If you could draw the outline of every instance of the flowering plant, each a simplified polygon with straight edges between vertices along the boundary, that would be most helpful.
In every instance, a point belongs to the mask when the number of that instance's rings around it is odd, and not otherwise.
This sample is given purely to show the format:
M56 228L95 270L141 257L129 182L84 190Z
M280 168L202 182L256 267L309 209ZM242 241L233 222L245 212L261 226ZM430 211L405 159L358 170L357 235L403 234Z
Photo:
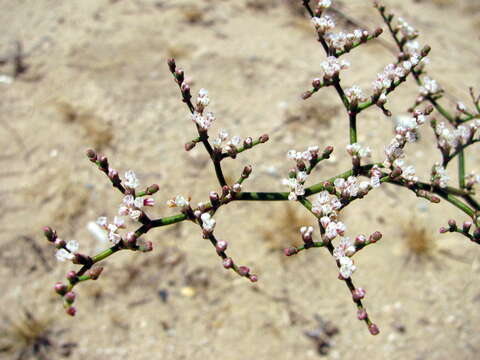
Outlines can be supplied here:
M336 92L348 118L349 142L345 150L351 160L351 167L343 173L312 185L306 186L309 177L319 163L329 158L334 150L331 144L322 149L317 145L310 146L305 150L289 150L286 158L294 163L281 183L288 191L256 192L244 191L244 183L252 172L252 166L245 166L237 181L227 183L221 163L270 140L267 134L242 139L238 136L230 136L225 129L213 136L209 132L215 117L213 113L206 111L210 103L208 91L202 88L195 97L182 69L178 68L174 59L168 60L168 67L179 89L183 101L188 108L198 136L184 144L187 152L199 145L203 147L210 158L220 189L210 191L206 200L194 205L189 197L177 195L166 202L168 206L180 210L176 215L155 219L150 218L145 209L155 205L154 195L161 188L155 184L142 188L134 172L129 169L121 179L119 172L112 168L107 158L92 150L87 151L88 158L107 176L111 183L123 196L118 213L110 223L107 217L99 217L96 224L106 232L112 246L91 257L79 252L79 242L62 240L51 227L44 228L45 237L57 248L56 256L59 261L70 261L81 266L80 270L67 272L66 283L55 284L55 291L61 296L67 313L72 316L76 314L74 288L81 282L98 279L103 269L98 263L117 252L125 250L148 252L154 248L152 242L145 239L145 234L153 229L189 220L199 227L203 238L212 244L224 267L253 282L259 279L247 266L240 265L227 254L228 242L215 236L215 215L219 209L234 201L296 201L315 217L318 223L319 235L315 235L313 227L300 227L302 246L292 246L283 250L287 257L312 248L326 248L336 263L339 279L346 284L357 310L357 318L365 322L371 334L376 335L379 331L362 302L367 292L353 283L352 276L357 269L353 258L360 250L379 241L383 235L377 230L368 235L347 236L347 227L339 218L339 213L353 202L363 198L379 187L391 184L405 188L433 203L438 203L443 199L470 218L459 227L453 219L440 232L457 232L475 243L480 243L479 202L474 198L476 185L480 180L480 176L467 173L465 167L465 149L480 140L480 97L470 88L474 110L458 102L455 111L449 111L440 104L444 92L439 84L426 73L430 48L419 44L417 31L401 18L396 19L382 4L374 2L398 49L398 57L373 79L371 89L367 91L355 85L345 89L341 82L343 75L350 65L342 56L379 37L383 32L380 27L374 31L356 30L351 33L335 32L335 20L327 13L331 5L331 0L310 1L301 1L310 17L319 42L327 58L320 64L321 74L312 80L311 88L301 95L307 101L323 88L331 87ZM388 97L410 77L420 87L409 117L398 122L393 138L385 144L384 159L373 163L371 147L358 142L357 119L362 112L375 106L386 116L393 115L387 106ZM418 128L428 122L432 125L441 160L433 164L428 180L422 181L416 173L414 166L406 162L405 147L418 139ZM458 161L458 186L453 186L446 170L452 160ZM136 230L128 232L124 216L140 224ZM444 119L440 122L433 117L434 111Z

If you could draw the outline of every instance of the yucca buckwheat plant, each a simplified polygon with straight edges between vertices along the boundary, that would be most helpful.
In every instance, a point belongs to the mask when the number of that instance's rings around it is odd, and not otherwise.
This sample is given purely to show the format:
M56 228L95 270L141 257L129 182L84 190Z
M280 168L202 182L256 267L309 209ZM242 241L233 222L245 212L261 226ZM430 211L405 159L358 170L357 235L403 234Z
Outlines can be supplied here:
M80 268L66 273L66 281L55 284L54 289L61 298L67 314L75 315L75 287L84 281L97 280L102 272L101 261L120 251L150 252L154 244L146 239L146 234L153 229L187 221L199 226L199 235L210 242L223 267L255 283L260 278L250 269L228 255L228 240L218 238L215 233L216 213L234 201L295 201L316 219L318 229L308 226L301 227L299 236L303 241L302 246L292 246L283 250L286 256L301 256L301 252L315 248L326 248L338 270L338 278L345 283L355 305L358 319L364 321L372 335L379 334L379 329L364 306L365 290L354 283L353 273L365 270L353 259L358 252L382 239L382 233L374 229L368 234L351 234L338 216L348 205L367 196L380 187L393 185L406 188L412 193L433 203L448 203L458 209L465 220L459 226L454 219L446 220L447 226L440 228L440 233L455 232L476 243L480 243L480 206L475 197L475 189L480 180L480 176L467 170L465 164L465 150L480 140L480 95L472 88L468 89L473 103L469 106L458 101L455 109L448 109L442 105L443 90L427 71L429 46L418 43L418 32L405 20L390 13L384 5L375 0L374 5L386 27L386 31L379 27L372 32L358 29L350 33L337 31L335 21L329 14L331 0L309 1L298 1L308 12L318 42L325 52L325 58L319 62L318 77L312 80L311 87L300 96L308 102L321 91L335 91L345 111L345 121L349 143L346 148L336 151L351 158L351 167L337 175L314 184L309 184L309 177L319 163L330 158L335 144L312 145L290 150L286 155L290 169L280 184L273 184L272 188L277 189L283 186L286 191L251 192L254 184L246 185L254 166L245 166L236 181L227 181L223 169L224 162L234 160L248 150L255 149L269 140L268 134L255 134L242 140L222 129L217 135L210 132L211 124L216 121L215 115L207 110L210 103L209 92L202 88L194 93L183 71L172 58L168 60L168 68L199 136L186 142L185 151L196 151L200 146L207 152L218 182L218 189L206 189L203 201L194 203L188 195L164 194L163 205L178 209L177 215L153 219L147 213L147 207L157 206L154 196L163 186L155 184L142 187L133 170L126 171L123 177L111 166L108 159L94 150L87 150L87 157L109 180L114 188L122 194L122 200L112 219L101 217L96 220L111 246L97 254L89 255L80 252L80 243L73 240L65 241L50 227L44 227L45 236L56 248L56 256L59 261L70 261ZM385 140L383 158L372 159L372 152L368 144L359 144L357 120L365 110L376 106L379 110L378 117L393 116L388 104L389 97L408 79L417 83L418 97L413 99L409 117L402 117L397 123L393 137ZM387 31L393 39L398 51L397 56L372 81L370 89L363 89L356 85L345 87L342 81L350 65L342 56L375 40ZM418 140L418 128L429 123L434 133L439 154L432 163L430 174L417 174L414 166L405 157L405 148ZM457 166L457 183L447 175L447 166ZM125 221L129 218L140 226L134 229Z

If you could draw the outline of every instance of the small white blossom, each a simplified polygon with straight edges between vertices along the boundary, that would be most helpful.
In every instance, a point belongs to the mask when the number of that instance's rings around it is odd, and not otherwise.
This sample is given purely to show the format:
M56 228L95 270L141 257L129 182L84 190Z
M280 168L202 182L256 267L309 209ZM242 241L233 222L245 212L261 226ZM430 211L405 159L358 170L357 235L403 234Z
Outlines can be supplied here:
M311 20L317 30L320 34L325 34L323 33L329 32L335 28L335 23L333 19L329 16L327 15L323 15L325 16L317 17L313 17L312 20Z
M353 273L356 269L356 267L353 262L351 258L347 256L343 256L338 259L340 264L340 273L343 278L346 279L350 278Z
M348 257L352 256L356 251L356 249L352 242L351 242L349 237L342 237L340 240L339 245L335 248L333 252L333 256L338 260L343 257L347 256Z
M64 261L68 260L72 260L74 257L74 255L63 248L58 250L57 251L55 255L58 261L64 262Z
M333 56L329 56L326 60L321 63L321 66L324 72L324 76L325 80L329 80L336 76L340 73L341 70L348 69L350 65L348 61L338 59Z
M436 163L433 167L432 172L432 181L437 185L442 188L448 187L447 186L448 182L450 178L446 172L446 169L442 166L440 164Z
M73 240L69 240L66 245L66 247L70 252L74 253L78 251L79 247L79 243L77 241Z
M441 92L441 88L440 87L436 81L427 76L426 75L423 79L423 86L420 87L420 94L424 96L433 95L437 94L437 93Z
M345 94L349 100L352 104L358 104L359 102L363 102L367 100L367 96L364 94L362 89L358 86L355 85L345 91Z
M215 219L213 219L209 213L203 213L201 216L202 223L202 227L205 231L209 232L213 232L214 226L215 228L216 223Z
M134 189L138 187L139 183L139 182L135 174L132 170L128 170L125 174L125 177L126 181L124 182L125 186L131 189Z

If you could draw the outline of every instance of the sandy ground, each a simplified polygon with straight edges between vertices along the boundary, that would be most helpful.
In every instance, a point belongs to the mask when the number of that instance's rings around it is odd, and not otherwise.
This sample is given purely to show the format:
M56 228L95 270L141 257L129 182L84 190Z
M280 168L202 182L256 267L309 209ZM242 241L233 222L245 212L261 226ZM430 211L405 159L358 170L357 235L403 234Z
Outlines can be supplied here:
M198 227L185 223L150 232L146 237L155 243L152 254L124 252L107 259L101 280L78 286L77 317L68 318L51 288L72 266L56 263L53 250L40 234L42 225L55 226L63 238L79 240L82 251L93 254L107 245L96 240L85 226L100 215L113 216L122 198L84 156L84 150L92 146L108 156L113 167L123 171L134 168L144 186L155 182L161 186L152 218L176 213L163 204L176 193L192 196L194 202L206 200L209 192L217 188L213 171L200 147L187 154L182 145L196 134L164 60L174 55L195 89L208 88L217 120L214 131L224 128L243 137L270 133L271 141L224 164L228 179L236 179L245 164L253 164L255 174L243 187L248 191L285 191L280 182L291 166L284 157L287 150L315 144L336 146L335 156L316 171L312 183L346 170L349 161L344 150L348 132L342 107L330 88L303 102L298 96L308 88L324 57L309 23L298 11L299 1L211 1L95 0L71 1L41 0L0 0L0 55L8 53L17 39L24 47L27 70L11 83L0 83L1 198L0 227L0 311L4 331L10 335L26 324L25 311L30 311L40 324L48 323L40 338L49 340L44 359L241 359L273 359L320 358L316 343L304 333L321 327L318 318L335 325L340 332L331 338L325 359L475 359L479 349L480 249L457 236L436 234L451 215L461 222L466 219L449 204L430 205L408 191L386 186L346 209L342 216L350 236L382 230L384 239L358 255L355 282L367 290L366 307L383 332L373 338L358 319L344 284L336 279L337 269L325 250L315 249L286 260L280 249L298 240L297 227L313 222L295 203L232 203L217 213L217 235L230 241L230 253L238 262L249 265L261 280L254 285L224 270L210 245L201 239ZM391 1L387 3L421 31L420 42L432 45L430 72L453 97L468 102L467 86L480 85L479 32L480 5L477 0ZM383 39L348 54L352 67L344 76L344 84L368 87L378 71L393 60L392 43L386 35ZM374 160L382 160L382 149L392 136L393 121L372 108L359 121L360 141L374 147ZM431 129L424 127L420 141L407 150L421 177L427 179L429 168L439 155L432 143ZM342 13L371 29L383 23L368 1L336 1ZM401 115L412 104L417 88L411 81L388 101L395 115ZM430 237L433 248L425 259L412 258L405 241L411 236ZM2 344L0 358L18 359L22 343L13 340L16 354ZM479 168L479 155L471 150L467 169ZM11 75L11 65L0 66L0 74ZM347 26L340 15L336 15L341 27Z

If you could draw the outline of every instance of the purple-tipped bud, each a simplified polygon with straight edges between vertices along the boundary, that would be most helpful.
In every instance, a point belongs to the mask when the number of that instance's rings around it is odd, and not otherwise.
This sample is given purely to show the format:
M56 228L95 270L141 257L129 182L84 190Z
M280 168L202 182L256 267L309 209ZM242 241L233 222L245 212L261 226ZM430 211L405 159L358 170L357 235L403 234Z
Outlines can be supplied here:
M56 231L54 230L50 227L47 226L43 228L43 230L44 234L48 241L53 242L55 241L57 236L56 235Z
M323 152L322 155L323 158L328 159L334 150L334 147L330 145L326 147Z
M468 233L469 233L470 229L472 225L472 222L470 221L465 221L463 224L463 232Z
M422 48L421 52L421 56L424 57L426 57L430 51L431 49L432 48L428 45L426 45Z
M401 176L402 172L403 172L401 168L397 166L397 168L396 166L392 172L391 172L389 176L391 177L389 178L395 179Z
M134 248L135 248L137 240L138 237L136 236L135 232L128 232L125 238L126 246L131 249Z
M218 240L216 244L216 251L220 253L225 251L227 249L228 245L228 243L226 241L222 240Z
M229 269L233 267L234 263L232 259L228 257L223 260L223 266L225 269Z
M363 320L367 319L368 315L365 309L359 309L357 312L357 317L359 320Z
M444 227L440 227L439 232L442 234L447 233L445 232L449 232L447 231L449 230Z
M73 317L74 315L75 317L76 312L76 308L72 306L73 307L69 307L66 311L67 314Z
M312 92L311 91L307 91L303 93L302 93L300 97L301 97L301 99L305 100L311 97L312 96Z
M60 295L65 295L67 291L67 285L64 284L60 282L57 282L54 287L55 292Z
M117 182L120 180L118 171L114 169L109 169L108 174L108 176L112 181Z
M100 169L106 173L108 173L109 166L108 159L108 158L104 156L101 156L98 158L99 164Z
M455 220L454 219L450 219L448 220L449 230L451 231L455 231L457 229L457 225Z
M380 231L375 231L375 232L371 234L369 238L369 242L374 243L378 241L382 238L382 233L378 232Z
M210 201L211 202L213 207L217 207L219 204L220 199L218 193L213 191L209 193Z
M230 192L230 187L228 185L224 185L222 188L222 197L226 197Z
M184 73L183 69L179 69L181 68L175 70L175 77L180 84L182 84L184 80Z
M361 235L363 234L359 235L355 238L354 245L358 246L359 245L364 245L366 243L366 239L365 235Z
M245 138L245 139L243 143L244 148L247 149L251 148L253 145L253 141L252 137L249 137Z
M298 251L296 247L291 247L289 248L285 248L284 251L285 256L290 256L294 255L298 253Z
M58 249L65 248L66 244L67 243L63 240L59 238L56 238L54 242L55 247Z
M174 73L176 69L176 65L175 60L174 58L169 58L167 61L168 66L171 73Z
M252 171L252 166L250 165L248 165L244 167L241 177L246 179L247 178L248 178Z
M312 83L312 87L316 89L319 89L321 86L321 79L317 78L316 78L314 79L313 79Z
M268 134L264 134L260 136L259 139L260 143L264 143L268 141L269 140L269 136Z
M75 283L77 280L77 276L75 271L69 271L66 276L66 279L69 280L70 283Z
M101 274L103 270L103 267L100 267L96 266L89 270L88 274L89 274L91 280L97 280Z
M368 327L371 334L372 335L378 335L379 333L379 329L377 325L373 323L368 326Z
M185 144L185 150L188 151L192 150L196 145L196 142L191 141L186 143Z
M147 194L145 195L152 195L159 191L159 185L157 184L153 184L148 187L147 188L145 193Z
M64 296L65 301L70 304L71 304L75 301L75 297L76 297L74 292L72 291L68 291L70 292L67 292Z
M366 293L366 291L362 288L357 288L352 291L352 296L354 301L358 301L364 298Z
M431 201L429 202L436 203L440 203L441 199L437 196L432 194L429 199Z
M250 269L246 266L240 266L238 269L238 271L239 275L243 276L247 276L250 272Z
M96 162L97 160L97 153L92 149L88 149L86 152L86 154L88 158L91 162Z
M373 36L376 37L380 36L383 33L383 29L379 27L377 27L374 31Z
M474 232L473 233L473 240L476 242L480 242L480 228L476 228Z
M258 279L257 275L253 274L251 274L249 278L251 282L257 282L258 280Z

